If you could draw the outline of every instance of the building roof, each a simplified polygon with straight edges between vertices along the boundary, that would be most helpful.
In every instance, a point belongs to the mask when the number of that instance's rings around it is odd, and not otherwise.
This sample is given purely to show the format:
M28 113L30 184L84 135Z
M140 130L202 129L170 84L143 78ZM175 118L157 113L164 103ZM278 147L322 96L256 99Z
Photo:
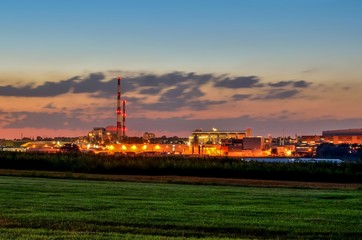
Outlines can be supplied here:
M322 134L324 136L362 136L362 128L358 128L360 129L353 129L335 130L331 130L323 131Z

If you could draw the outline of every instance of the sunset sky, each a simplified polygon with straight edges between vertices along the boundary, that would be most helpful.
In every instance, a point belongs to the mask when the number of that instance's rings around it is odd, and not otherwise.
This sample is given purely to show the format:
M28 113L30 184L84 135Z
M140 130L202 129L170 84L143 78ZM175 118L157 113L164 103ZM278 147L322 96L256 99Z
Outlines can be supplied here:
M354 128L362 128L362 1L354 0L61 0L1 0L0 8L0 138L75 136L85 135L94 127L116 125L117 76L122 76L122 96L127 102L127 121L128 135L141 136L145 131L154 132L158 136L189 136L196 127L208 130L214 127L223 130L241 130L251 127L254 135L295 135L320 134L324 130Z

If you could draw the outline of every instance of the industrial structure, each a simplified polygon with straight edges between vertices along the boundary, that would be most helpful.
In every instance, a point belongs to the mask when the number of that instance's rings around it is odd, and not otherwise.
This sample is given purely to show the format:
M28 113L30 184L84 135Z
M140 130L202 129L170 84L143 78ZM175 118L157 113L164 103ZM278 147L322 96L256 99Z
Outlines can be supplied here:
M122 139L124 139L126 135L126 127L125 123L126 119L126 101L124 100L122 101L123 105L122 103L123 106L122 111L123 109L122 114L123 115L122 122Z
M156 138L156 135L154 133L146 132L143 134L143 140L146 142L148 142L152 139Z
M121 123L121 84L121 77L118 77L117 88L117 111L116 109L117 117L117 128L116 133L117 139L120 139L121 137L122 128Z
M339 144L343 143L350 144L362 144L362 129L345 129L343 130L333 130L323 131L322 134L323 141L335 144Z
M67 145L75 143L80 146L80 151L93 151L94 153L123 154L133 155L137 154L150 155L178 154L187 155L243 157L296 156L313 156L316 152L317 147L322 144L331 145L347 144L351 145L350 152L362 149L362 147L351 146L358 144L362 144L362 128L356 129L330 130L322 132L322 135L310 135L291 137L287 139L279 137L273 139L270 135L267 139L260 136L252 136L251 127L244 130L220 130L213 128L205 132L200 128L193 131L189 137L188 143L181 141L168 142L164 141L154 141L155 137L155 133L145 132L140 141L136 141L130 137L126 137L126 101L121 99L121 83L122 77L117 77L117 91L116 126L100 127L94 127L85 138L67 142L53 141L33 141L26 142L20 146L8 146L8 143L0 142L0 151L15 151L56 152L68 150Z
M196 144L221 144L223 139L242 139L245 137L250 137L251 135L251 130L252 129L248 128L245 130L237 130L219 131L218 129L214 128L209 131L203 131L202 129L198 129L194 130L189 138L190 142L192 142Z
M314 145L318 145L322 143L344 144L362 144L362 129L343 129L341 130L327 130L322 132L322 135L318 135L302 136L300 138L300 142L304 144Z
M201 128L193 131L189 137L188 143L178 142L171 143L150 141L156 137L154 133L145 132L142 138L143 142L129 142L126 136L126 101L122 100L121 89L121 83L122 77L117 77L117 108L116 113L117 119L116 126L102 127L96 127L88 133L87 139L83 142L79 142L82 150L91 150L95 152L105 152L109 154L135 154L154 155L165 154L200 155L240 157L292 156L307 156L315 154L316 146L323 143L346 144L362 144L362 129L331 130L327 131L323 131L322 135L300 136L286 142L283 136L281 141L276 141L270 135L267 139L260 136L252 136L251 127L244 130L219 130L215 128L204 132ZM62 146L56 146L45 145L41 147L49 151L50 148L55 151ZM23 146L38 151L41 149L34 144Z
M191 154L211 155L230 156L263 156L267 154L270 154L270 150L266 151L271 147L265 144L264 138L257 136L253 138L250 127L245 130L236 130L220 131L214 128L209 131L203 131L202 129L198 129L194 130L189 138Z
M126 129L125 125L126 117L126 109L125 104L126 106L126 102L124 99L122 102L122 110L121 107L121 77L118 77L117 80L117 111L116 109L117 117L116 134L117 140L121 141L121 140L125 138L126 134ZM122 118L122 123L121 121Z

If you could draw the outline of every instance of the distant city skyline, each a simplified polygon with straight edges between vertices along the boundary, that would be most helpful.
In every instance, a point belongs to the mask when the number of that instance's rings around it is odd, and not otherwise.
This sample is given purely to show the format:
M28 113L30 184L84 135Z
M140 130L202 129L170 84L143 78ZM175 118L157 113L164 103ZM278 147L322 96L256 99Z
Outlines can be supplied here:
M230 130L251 128L254 135L273 136L303 134L320 134L324 130L362 128L362 112L358 104L362 101L362 44L362 2L350 0L308 0L298 1L276 0L267 1L257 0L205 0L193 1L139 0L129 1L97 0L89 1L3 0L0 5L0 53L0 138L72 136L84 135L94 127L116 126L116 78L122 75L122 97L127 100L127 126L129 136L140 136L145 132L153 132L158 136L189 136L195 128Z

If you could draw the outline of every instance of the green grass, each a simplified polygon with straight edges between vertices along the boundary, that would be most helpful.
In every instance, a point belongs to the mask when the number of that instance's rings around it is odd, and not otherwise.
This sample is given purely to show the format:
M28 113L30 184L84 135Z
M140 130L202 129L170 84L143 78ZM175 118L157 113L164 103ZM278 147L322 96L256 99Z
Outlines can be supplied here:
M362 190L329 190L278 188L263 188L220 186L166 184L50 179L42 178L10 177L0 176L0 239L182 239L186 238L221 239L356 239L362 236Z

